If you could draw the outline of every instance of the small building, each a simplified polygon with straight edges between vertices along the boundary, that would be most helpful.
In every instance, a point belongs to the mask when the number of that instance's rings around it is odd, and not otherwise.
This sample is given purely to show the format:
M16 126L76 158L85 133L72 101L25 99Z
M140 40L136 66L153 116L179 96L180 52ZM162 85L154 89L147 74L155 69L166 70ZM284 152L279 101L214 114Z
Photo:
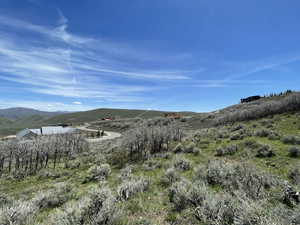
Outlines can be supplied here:
M24 138L28 139L32 139L38 136L38 134L32 130L37 130L35 129L29 129L27 128L17 133L16 136L19 139Z
M16 136L17 138L22 139L20 138L32 139L38 136L47 135L55 135L62 134L75 133L79 131L75 128L66 127L58 126L48 126L46 127L42 127L38 129L29 129L27 128L17 133Z

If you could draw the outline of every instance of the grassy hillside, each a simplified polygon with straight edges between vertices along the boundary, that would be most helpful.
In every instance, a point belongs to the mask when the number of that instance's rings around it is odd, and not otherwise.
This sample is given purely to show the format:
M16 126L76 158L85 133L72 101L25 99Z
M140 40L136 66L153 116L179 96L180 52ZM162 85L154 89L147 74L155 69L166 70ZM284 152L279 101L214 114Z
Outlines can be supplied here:
M155 117L163 117L165 112L161 111L134 110L122 109L97 109L95 110L87 111L71 113L65 113L57 115L51 117L47 114L36 114L24 117L20 117L19 119L15 119L12 123L3 123L3 126L0 126L0 136L11 135L16 133L16 131L26 128L33 128L43 126L56 124L60 123L75 124L81 124L86 122L90 122L100 120L105 117L114 117L118 119L132 119L138 117L138 118L147 119ZM194 115L197 113L189 112L182 112L181 115L188 116Z
M98 120L100 120L105 117L127 118L133 118L138 117L147 119L148 118L158 117L163 116L164 112L162 111L152 111L142 110L120 109L108 109L102 108L104 109L98 109L89 111L72 113L57 116L53 117L48 120L44 122L51 123L77 123L88 122ZM192 115L195 113L189 112L185 112L182 114L187 115Z
M16 127L26 127L30 128L39 126L43 124L46 119L48 119L48 117L45 118L45 116L37 115L33 115L31 116L25 117L14 121L13 126Z
M187 121L190 128L193 129L206 128L211 127L222 124L228 124L237 121L245 121L262 118L270 115L274 115L287 112L291 112L300 110L300 92L291 92L279 96L275 96L263 98L259 100L247 103L238 104L219 110L209 113L203 114L199 114L194 116Z
M17 133L19 131L25 128L34 128L39 127L47 124L43 122L49 117L47 117L39 115L33 115L31 116L30 116L15 120L2 119L3 122L2 123L0 126L0 137L2 136L13 135ZM1 124L1 120L0 118L0 122Z
M28 108L10 108L8 109L0 109L0 137L9 135L13 135L17 133L19 131L25 128L33 128L38 127L44 125L48 125L44 121L53 116L63 114L63 112L48 112L40 111Z
M9 119L0 117L0 127L8 126L12 124L13 122L10 120Z
M91 145L89 149L70 160L67 165L63 161L55 170L51 167L42 169L37 173L24 178L9 176L5 176L0 179L0 190L4 204L9 205L11 210L1 215L12 214L15 210L25 224L29 214L33 219L26 224L44 224L51 225L74 224L83 219L89 225L88 218L97 219L100 224L139 225L146 224L169 225L173 224L184 225L212 225L216 224L241 225L248 224L263 225L267 224L278 225L299 225L300 215L300 205L285 193L289 184L293 190L300 191L300 110L268 116L263 118L209 128L195 130L181 141L173 141L167 146L155 147L157 153L153 153L147 148L141 150L150 153L145 155L127 151L131 143L141 143L134 134L126 134L123 140ZM158 130L145 127L151 137L166 137L167 130Z

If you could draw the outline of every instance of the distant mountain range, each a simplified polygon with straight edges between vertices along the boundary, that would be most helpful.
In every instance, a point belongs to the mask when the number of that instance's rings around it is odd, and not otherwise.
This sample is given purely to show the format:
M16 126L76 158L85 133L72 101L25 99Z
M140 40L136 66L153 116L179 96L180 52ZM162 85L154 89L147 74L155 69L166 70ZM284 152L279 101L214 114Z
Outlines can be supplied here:
M3 136L15 134L18 131L25 128L31 128L38 127L42 125L46 125L47 124L43 122L52 117L60 115L65 113L67 112L49 112L41 111L29 108L24 108L18 107L16 108L0 109L0 136Z
M49 112L41 111L29 108L25 108L17 107L16 108L0 109L0 117L12 120L16 120L26 118L24 117L34 116L38 115L44 117L50 117L66 113L67 112Z

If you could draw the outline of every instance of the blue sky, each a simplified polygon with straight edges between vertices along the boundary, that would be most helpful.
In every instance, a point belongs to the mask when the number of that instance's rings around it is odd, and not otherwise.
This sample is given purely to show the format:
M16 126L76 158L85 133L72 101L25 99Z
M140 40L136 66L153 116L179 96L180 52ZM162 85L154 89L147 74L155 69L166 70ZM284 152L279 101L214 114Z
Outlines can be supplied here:
M259 0L244 1L236 0L219 1L203 0L108 0L87 0L83 1L47 0L1 0L0 5L0 108L20 106L52 111L63 110L76 111L97 108L126 108L195 111L201 112L215 110L238 102L240 98L252 95L283 91L287 89L299 90L300 80L300 2L296 0Z

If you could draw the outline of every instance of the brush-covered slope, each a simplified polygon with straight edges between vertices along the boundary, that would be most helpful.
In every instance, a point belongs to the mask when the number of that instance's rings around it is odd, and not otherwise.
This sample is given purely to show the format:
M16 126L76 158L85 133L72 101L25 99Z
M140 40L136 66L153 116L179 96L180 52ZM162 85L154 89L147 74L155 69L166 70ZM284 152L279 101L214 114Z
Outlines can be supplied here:
M300 92L287 92L280 95L276 95L263 98L259 100L254 101L246 103L242 103L227 107L226 108L209 113L203 114L199 114L194 116L187 121L190 128L194 129L211 127L217 125L230 123L238 121L245 121L262 118L267 116L274 115L282 113L295 111L300 110Z
M14 122L6 118L0 117L0 127L9 126Z
M38 166L38 172L25 175L21 168L10 175L3 175L0 179L1 202L5 207L0 208L0 224L9 224L10 215L14 215L13 220L17 224L30 225L34 224L49 225L82 224L92 225L95 220L97 224L118 225L139 225L146 224L169 225L175 224L182 225L224 224L229 225L253 224L258 225L298 225L300 218L300 204L288 194L288 190L300 191L300 110L292 112L273 115L244 122L234 122L230 125L221 125L217 128L201 129L193 132L180 141L176 140L165 145L164 140L168 140L168 135L173 136L168 127L145 127L125 136L123 140L93 145L68 159L69 161L60 160L53 170L53 160L49 159L49 164L46 168ZM163 145L159 147L158 142L150 140L163 141ZM141 143L148 143L150 148L144 145ZM141 139L144 135L150 138Z
M121 119L129 118L133 118L137 117L146 119L156 117L163 117L165 112L161 111L147 110L122 109L111 109L101 108L103 109L99 109L81 112L70 113L56 116L51 118L47 120L45 120L45 122L50 124L61 123L76 123L89 122L99 120L106 117L113 117ZM196 113L188 112L184 112L181 114L186 115L193 115Z
M2 109L2 113L6 115L12 110L10 117L14 118L11 123L5 123L5 126L0 126L0 136L11 135L16 133L16 131L26 128L33 128L37 127L57 124L61 123L74 124L79 124L87 122L98 121L106 117L113 117L117 119L130 119L137 118L147 119L155 117L163 117L165 112L161 111L145 110L119 109L97 109L88 111L76 112L72 113L48 112L44 112L33 110L24 109L18 108L13 109L3 110ZM194 115L197 113L189 112L181 112L180 114L184 116L189 116ZM16 114L18 110L21 114Z

